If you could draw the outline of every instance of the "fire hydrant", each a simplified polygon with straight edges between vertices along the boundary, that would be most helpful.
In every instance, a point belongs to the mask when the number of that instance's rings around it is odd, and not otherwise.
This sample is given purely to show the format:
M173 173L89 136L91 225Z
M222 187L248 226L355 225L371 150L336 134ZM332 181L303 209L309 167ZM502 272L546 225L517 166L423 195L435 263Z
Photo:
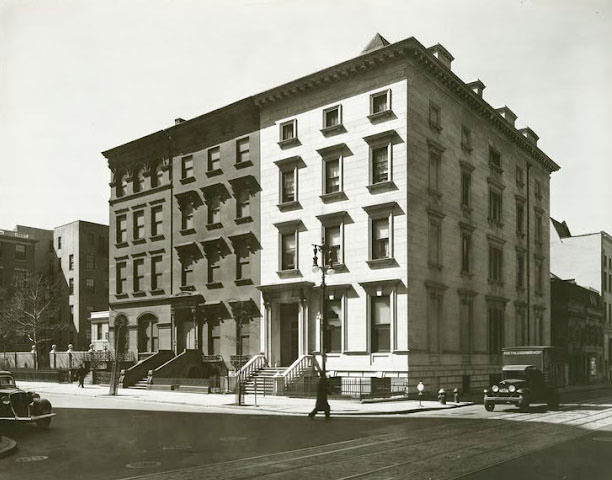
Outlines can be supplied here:
M446 404L446 393L444 389L443 388L439 388L441 389L438 392L438 399L441 404L444 405Z
M460 396L458 388L454 388L453 392L454 396L454 403L460 403Z

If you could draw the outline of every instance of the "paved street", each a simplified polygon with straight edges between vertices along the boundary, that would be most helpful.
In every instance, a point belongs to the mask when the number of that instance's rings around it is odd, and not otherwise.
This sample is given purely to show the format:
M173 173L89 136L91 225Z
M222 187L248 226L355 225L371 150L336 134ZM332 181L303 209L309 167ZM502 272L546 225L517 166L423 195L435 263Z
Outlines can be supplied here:
M50 430L44 431L25 425L10 430L9 435L18 441L19 449L15 454L0 461L0 478L48 479L53 478L123 479L136 477L151 480L192 479L238 479L253 478L276 479L409 479L492 478L568 478L609 479L612 462L609 453L612 440L612 391L566 395L564 408L554 413L536 405L530 413L521 413L511 407L499 407L492 413L485 412L481 405L415 414L375 417L352 417L308 420L302 416L260 415L189 412L183 406L176 412L176 406L122 401L122 410L110 409L118 400L105 398L87 398L93 408L66 408L75 401L66 397L49 398L60 407ZM84 398L75 403L82 407Z

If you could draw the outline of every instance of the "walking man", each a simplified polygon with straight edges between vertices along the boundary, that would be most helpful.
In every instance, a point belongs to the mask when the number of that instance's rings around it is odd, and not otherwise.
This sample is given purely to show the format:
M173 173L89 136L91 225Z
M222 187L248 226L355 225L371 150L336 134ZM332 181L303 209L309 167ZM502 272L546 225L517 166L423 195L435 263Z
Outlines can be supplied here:
M81 364L77 371L78 379L78 383L79 381L78 387L83 388L84 388L84 381L87 371L84 364Z
M326 376L322 375L319 380L317 388L317 392L316 403L315 407L308 415L310 419L313 419L317 412L321 411L325 413L325 418L328 419L330 418L330 407L327 399L328 395L328 381Z

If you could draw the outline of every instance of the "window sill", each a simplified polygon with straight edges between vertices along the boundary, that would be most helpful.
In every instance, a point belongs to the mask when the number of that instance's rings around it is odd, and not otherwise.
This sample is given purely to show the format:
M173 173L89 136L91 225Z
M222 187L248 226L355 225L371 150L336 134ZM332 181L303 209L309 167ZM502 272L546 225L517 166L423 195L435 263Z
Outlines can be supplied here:
M235 218L235 223L239 225L239 224L243 224L253 222L253 218L249 215L249 216Z
M373 194L383 192L394 190L397 190L397 187L393 181L389 180L389 181L380 182L373 184L367 185L369 192Z
M186 229L182 229L178 232L183 235L187 235L192 234L196 232L194 228L190 228Z
M276 271L277 275L281 278L290 278L301 277L302 275L299 269L289 269L291 270L286 270Z
M120 242L115 244L115 248L123 248L128 246L129 245L128 242Z
M185 285L179 287L180 291L184 292L195 291L195 286L191 285Z
M320 195L320 199L325 203L330 203L332 202L346 200L347 198L346 194L342 191L338 191L334 192L327 193Z
M139 291L134 291L132 294L133 297L142 297L146 296L146 292L141 290L137 290Z
M165 238L163 234L158 234L160 235L155 235L151 237L150 236L150 241L154 242L156 241L163 240Z
M146 239L144 238L137 238L139 239L134 239L132 242L133 245L137 245L146 243Z
M218 281L214 282L210 282L206 284L206 288L211 289L218 289L223 287L223 286L222 282Z
M157 288L159 289L154 289L149 291L150 294L154 296L159 295L161 295L165 293L166 292L162 289Z
M301 144L300 143L297 137L281 140L278 142L278 146L283 149L286 148L297 145Z
M392 257L384 258L367 260L366 262L371 269L375 269L384 268L394 267L398 266L397 261Z
M300 203L298 202L300 201L289 201L291 202L286 202L278 204L277 203L277 208L281 211L286 211L300 209L302 208Z
M223 173L222 169L218 168L216 169L210 170L206 172L206 176L208 177L212 177L220 175Z
M253 284L253 281L249 278L245 278L243 279L236 279L234 282L236 286L240 286L251 285Z
M346 132L346 130L343 124L339 124L335 125L326 127L323 127L320 131L324 136L328 136L332 135Z
M348 271L348 269L344 263L335 263L337 264L333 264L333 269L335 273L344 273Z
M393 116L393 112L392 109L390 109L383 111L369 114L367 117L371 122L373 122L387 118Z
M206 225L207 230L213 230L218 229L223 227L222 223L218 222L214 222L216 223L211 223Z
M196 181L195 177L192 176L188 177L182 178L179 180L181 184L186 184L191 183Z
M253 166L253 162L250 160L246 160L248 161L238 162L234 164L234 168L239 169L247 168L248 167Z
M116 295L115 293L115 298L119 299L123 299L128 298L128 294L126 293L117 293Z

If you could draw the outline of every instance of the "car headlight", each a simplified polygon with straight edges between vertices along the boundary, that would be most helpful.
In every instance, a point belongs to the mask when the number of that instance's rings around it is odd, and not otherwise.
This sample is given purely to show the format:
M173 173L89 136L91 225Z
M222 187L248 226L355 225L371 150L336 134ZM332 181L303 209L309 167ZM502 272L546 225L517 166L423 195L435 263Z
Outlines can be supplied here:
M514 393L516 391L516 387L514 385L510 385L509 388L509 392Z
M2 396L1 403L5 405L9 405L10 403L10 398L7 396L3 397Z
M492 391L496 393L499 391L499 387L497 385L493 385L492 387Z

